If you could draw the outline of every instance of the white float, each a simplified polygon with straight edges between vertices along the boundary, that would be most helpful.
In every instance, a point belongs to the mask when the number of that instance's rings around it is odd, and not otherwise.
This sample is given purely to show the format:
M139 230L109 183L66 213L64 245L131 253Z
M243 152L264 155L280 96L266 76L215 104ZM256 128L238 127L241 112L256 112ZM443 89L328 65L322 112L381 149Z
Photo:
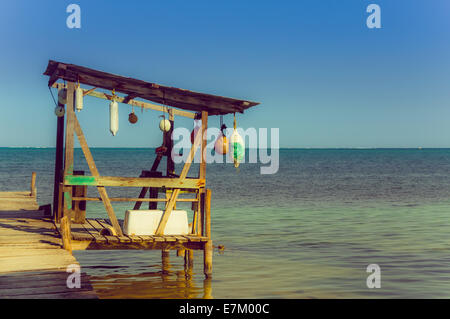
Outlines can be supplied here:
M65 105L67 102L67 90L65 89L61 89L59 90L58 91L58 100L59 104L61 104Z
M111 132L114 137L118 131L119 126L118 117L119 119L118 110L118 103L114 100L113 99L110 103L109 107L110 115L110 132Z
M166 119L162 119L159 124L159 126L160 130L164 132L168 132L170 130L171 126L171 125L170 121Z
M61 106L56 106L54 110L55 115L58 117L63 117L65 113L65 108Z
M235 167L238 167L240 162L243 158L245 154L245 145L244 141L241 136L237 133L237 129L236 131L235 129L230 137L230 155L234 162Z
M81 87L77 87L75 91L75 108L79 113L83 108L83 91Z

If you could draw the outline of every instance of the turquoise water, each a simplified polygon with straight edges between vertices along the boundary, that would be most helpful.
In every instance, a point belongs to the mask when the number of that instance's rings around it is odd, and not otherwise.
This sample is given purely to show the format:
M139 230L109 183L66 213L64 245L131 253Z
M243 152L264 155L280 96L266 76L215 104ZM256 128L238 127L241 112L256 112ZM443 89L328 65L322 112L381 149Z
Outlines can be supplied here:
M212 280L204 281L201 253L196 253L193 274L186 276L182 258L171 255L169 264L162 265L160 251L81 251L74 254L89 275L100 297L159 298L324 298L377 297L422 298L450 297L450 149L413 149L327 150L283 149L280 153L280 169L276 175L259 175L260 164L242 164L238 172L231 164L210 164L207 170L207 186L213 190L212 213L212 231L215 245L222 244L227 248L222 252L214 251L214 274ZM53 179L53 149L0 149L0 190L27 189L32 169L37 172L38 199L40 204L51 203ZM138 176L142 169L149 169L154 158L154 150L138 149L92 149L101 175L124 176ZM381 289L368 289L366 285L366 266L375 263L381 267ZM101 203L88 203L88 217L107 217ZM139 189L108 189L112 196L137 196ZM88 170L80 150L76 150L75 169ZM134 204L113 204L118 217L122 218L125 210Z

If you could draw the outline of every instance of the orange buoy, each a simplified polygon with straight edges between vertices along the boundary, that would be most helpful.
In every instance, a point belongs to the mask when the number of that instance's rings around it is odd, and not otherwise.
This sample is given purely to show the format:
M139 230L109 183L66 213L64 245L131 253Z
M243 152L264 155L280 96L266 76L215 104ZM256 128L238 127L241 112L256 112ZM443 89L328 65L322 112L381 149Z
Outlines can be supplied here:
M133 113L135 112L133 112L129 114L129 118L128 119L131 124L135 124L138 120L138 117Z
M227 154L229 150L229 146L228 142L227 137L222 134L217 138L217 139L214 146L216 152L219 154L224 155L222 154Z

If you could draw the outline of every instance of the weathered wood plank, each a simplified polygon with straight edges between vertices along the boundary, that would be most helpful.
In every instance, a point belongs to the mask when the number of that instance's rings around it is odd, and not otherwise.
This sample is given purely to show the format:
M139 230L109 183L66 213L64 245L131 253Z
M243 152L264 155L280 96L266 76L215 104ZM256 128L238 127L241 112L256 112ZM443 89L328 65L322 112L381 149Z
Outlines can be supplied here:
M62 238L63 248L69 252L70 253L72 253L71 241L72 237L70 227L70 221L68 216L63 216L65 217L61 218L60 229Z
M134 177L123 177L101 176L75 176L65 176L64 180L64 184L68 186L80 185L95 186L126 187L144 187L167 188L183 188L190 189L204 187L205 183L204 179L187 178L183 179L177 178L156 178Z
M29 198L31 197L30 192L24 191L9 191L5 192L0 192L0 199L3 198Z
M177 88L164 86L139 80L112 74L76 65L63 63L55 61L49 61L45 75L53 76L69 81L79 81L84 84L109 90L116 89L117 92L138 97L162 104L180 108L192 111L209 111L211 115L223 114L241 112L250 107L257 105L257 102L246 101L208 94L201 93ZM63 70L65 71L55 72L59 69Z

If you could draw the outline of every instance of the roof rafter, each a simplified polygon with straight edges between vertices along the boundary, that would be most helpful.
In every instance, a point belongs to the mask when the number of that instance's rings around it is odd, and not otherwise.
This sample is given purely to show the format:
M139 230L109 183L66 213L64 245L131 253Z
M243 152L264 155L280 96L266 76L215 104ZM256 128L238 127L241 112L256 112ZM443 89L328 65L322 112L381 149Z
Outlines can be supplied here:
M75 65L50 60L44 75L50 76L49 83L50 87L59 79L67 81L74 82L123 93L128 96L125 97L125 103L134 98L140 98L161 104L174 107L197 112L203 111L207 111L209 115L215 115L233 113L238 112L242 113L249 108L257 105L260 103L202 93L171 87L164 86L157 84L104 72Z

